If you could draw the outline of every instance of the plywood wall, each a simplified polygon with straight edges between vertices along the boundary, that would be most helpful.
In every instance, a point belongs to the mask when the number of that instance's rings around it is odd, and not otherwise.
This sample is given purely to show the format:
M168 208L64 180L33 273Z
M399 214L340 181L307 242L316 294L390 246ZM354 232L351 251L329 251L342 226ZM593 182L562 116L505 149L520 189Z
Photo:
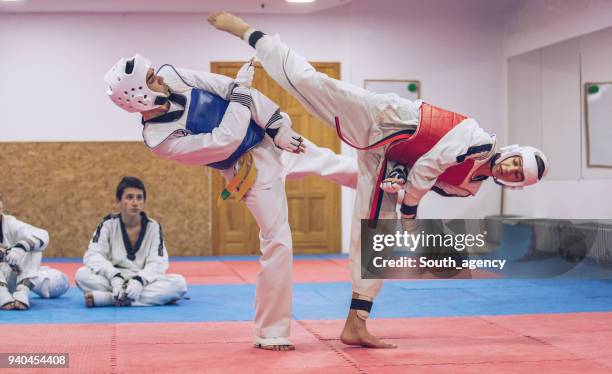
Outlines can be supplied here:
M3 197L4 212L34 225L48 230L51 238L45 257L81 257L99 221L107 214L116 211L114 195L116 186L122 176L131 175L142 179L147 189L146 213L152 218L157 220L163 226L167 247L171 256L198 256L211 254L211 205L213 201L210 195L211 168L186 166L156 158L141 142L49 142L45 143L0 143L0 193Z

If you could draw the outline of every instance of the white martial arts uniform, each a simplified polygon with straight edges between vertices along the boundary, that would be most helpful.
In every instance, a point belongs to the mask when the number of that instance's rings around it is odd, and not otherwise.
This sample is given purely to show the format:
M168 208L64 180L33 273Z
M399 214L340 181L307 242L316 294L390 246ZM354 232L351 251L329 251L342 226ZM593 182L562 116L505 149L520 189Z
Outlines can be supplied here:
M260 143L251 149L257 171L257 180L242 200L253 215L260 229L261 269L257 277L255 305L255 333L258 338L269 339L263 344L287 344L282 338L288 338L290 331L292 292L292 241L288 218L288 209L285 191L285 179L316 175L355 189L357 178L357 163L353 158L336 154L328 149L319 147L306 139L306 153L298 154L284 152L275 146L272 139L266 135ZM279 113L279 106L253 88L251 90L252 104L250 109L237 102L230 102L219 126L209 133L191 134L187 129L185 114L171 122L154 123L146 122L143 134L144 141L157 156L190 165L204 165L227 159L242 142L251 118L260 128L281 121L290 126L290 119L285 113ZM233 79L220 75L173 68L165 66L158 71L172 91L186 97L185 109L190 107L190 91L195 88L212 93L224 99L229 97ZM232 166L219 172L229 181L237 172ZM169 113L183 108L179 105L172 103Z
M361 146L372 144L399 131L416 130L420 122L420 109L422 101L411 101L400 97L396 94L378 94L332 78L315 70L304 58L286 46L278 36L264 35L255 44L256 53L267 73L280 85L289 92L312 113L328 125L335 129L335 117L339 118L344 137L354 144ZM428 152L419 158L410 170L405 188L409 203L415 206L428 191L433 190L445 196L468 196L476 193L482 182L482 178L475 178L474 172L494 155L495 138L483 131L473 119L466 119L450 131ZM358 151L358 165L359 169L357 193L351 231L350 250L350 266L354 292L372 298L379 293L383 280L361 279L361 219L368 219L372 197L387 146L367 151ZM435 180L447 168L456 164L459 155L476 160L468 176L458 188ZM396 218L396 194L384 194L380 211L379 218ZM491 150L483 152L470 152L471 149L486 149L489 143ZM248 42L253 29L243 37ZM390 162L389 169L393 166Z
M168 267L168 255L160 224L142 213L141 218L142 230L134 249L128 237L119 214L113 214L106 216L96 229L84 257L84 266L77 271L75 278L78 287L84 291L112 292L111 280L118 272L126 281L138 275L143 281L143 289L139 298L130 304L134 306L141 306L164 305L178 300L187 292L187 285L185 279L179 274L165 274Z
M29 295L30 287L33 287L32 281L37 275L42 257L42 253L46 248L49 242L49 236L47 231L33 226L19 220L13 216L4 214L0 216L1 221L0 230L0 243L6 248L18 247L26 249L26 253L22 261L18 266L20 270L20 274L15 274L9 265L5 262L0 263L0 283L8 286L10 278L16 276L14 290L4 286L0 286L0 306L4 305L16 299L29 307Z

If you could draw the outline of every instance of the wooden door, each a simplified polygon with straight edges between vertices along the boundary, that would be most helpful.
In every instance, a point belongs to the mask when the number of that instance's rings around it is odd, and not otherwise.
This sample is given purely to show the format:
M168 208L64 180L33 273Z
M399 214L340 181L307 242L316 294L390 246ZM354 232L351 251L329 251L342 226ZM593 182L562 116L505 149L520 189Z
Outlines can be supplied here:
M289 220L292 231L294 248L294 253L329 253L341 251L341 220L340 187L333 183L314 176L299 180L287 181L286 188L289 210ZM217 206L216 201L226 181L215 171L212 179L213 207L212 221L213 241L213 255L259 254L258 228L248 209L242 203L234 201L225 201ZM266 73L261 66L257 63L253 86L278 104L283 112L287 113L291 117L294 129L318 145L332 149L336 153L340 153L340 142L334 130L324 125L308 114L301 104L274 82ZM214 73L234 77L238 70L242 66L243 62L213 62L210 69ZM340 73L340 63L312 63L317 70L339 79Z

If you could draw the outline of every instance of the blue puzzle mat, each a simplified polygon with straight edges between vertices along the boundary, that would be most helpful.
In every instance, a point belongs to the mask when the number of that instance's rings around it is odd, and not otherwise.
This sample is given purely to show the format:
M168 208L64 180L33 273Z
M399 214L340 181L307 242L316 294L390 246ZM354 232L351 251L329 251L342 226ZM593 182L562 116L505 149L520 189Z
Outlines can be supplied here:
M372 318L433 317L527 314L540 313L605 312L612 311L612 280L531 280L482 279L476 280L387 281L374 305ZM177 305L159 307L107 308L86 309L81 291L73 287L62 298L47 300L33 297L31 310L24 312L12 311L0 312L0 324L31 323L110 323L165 322L246 321L253 318L253 303L255 287L251 285L202 285L189 287L189 300L183 300ZM293 315L295 319L312 320L345 319L350 300L351 284L347 282L331 283L303 283L295 285L293 299Z

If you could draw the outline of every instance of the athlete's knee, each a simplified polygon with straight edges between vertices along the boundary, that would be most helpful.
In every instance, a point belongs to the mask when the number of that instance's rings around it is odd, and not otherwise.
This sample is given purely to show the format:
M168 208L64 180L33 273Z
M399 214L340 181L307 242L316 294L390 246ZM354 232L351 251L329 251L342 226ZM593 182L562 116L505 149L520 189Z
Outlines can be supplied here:
M282 248L292 248L292 239L291 230L288 222L284 222L284 223L274 226L265 232L263 231L260 232L260 239L263 245L272 246Z
M85 266L78 269L75 275L75 282L78 288L84 291L89 291L98 290L99 287L96 287L97 282L95 281L96 275L92 270Z
M169 275L171 282L171 289L172 289L174 293L178 294L181 296L187 292L187 283L185 279L182 275L176 274L171 274L173 275Z

